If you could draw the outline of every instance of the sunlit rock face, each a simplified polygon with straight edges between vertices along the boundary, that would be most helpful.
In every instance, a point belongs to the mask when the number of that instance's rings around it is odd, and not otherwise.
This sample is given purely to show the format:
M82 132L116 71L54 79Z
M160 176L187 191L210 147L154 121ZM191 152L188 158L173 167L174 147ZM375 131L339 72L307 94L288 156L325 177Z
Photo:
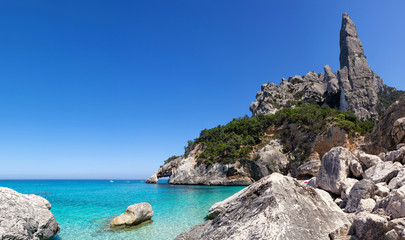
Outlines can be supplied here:
M334 203L330 195L325 191L302 185L292 178L275 173L251 185L223 202L214 220L205 222L190 229L177 236L175 240L227 239L329 239L329 233L350 223L344 212Z
M319 104L326 104L333 108L343 110L350 110L354 112L356 116L362 119L378 119L378 114L377 107L379 100L379 93L383 93L387 86L383 82L383 80L369 67L364 51L363 46L358 36L357 30L355 25L348 14L344 13L342 17L342 24L340 32L340 70L334 73L327 64L324 68L324 73L320 73L310 72L304 76L289 77L288 80L283 78L281 84L277 85L272 83L263 84L260 91L256 94L256 102L251 103L250 108L253 115L268 114L273 114L283 107L292 107L298 101L307 101L314 100Z
M51 206L47 200L39 196L32 194L22 194L8 188L0 187L0 239L21 240L31 239L33 240L48 239L59 233L60 229L59 226L50 210Z

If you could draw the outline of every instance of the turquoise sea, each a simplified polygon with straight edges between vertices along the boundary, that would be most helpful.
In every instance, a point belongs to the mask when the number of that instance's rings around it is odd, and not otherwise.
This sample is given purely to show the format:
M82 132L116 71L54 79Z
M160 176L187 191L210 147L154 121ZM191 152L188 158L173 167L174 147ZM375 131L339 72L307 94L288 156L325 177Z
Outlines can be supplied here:
M107 180L0 180L0 186L11 188L21 193L39 195L48 199L52 206L51 210L59 224L62 232L52 240L68 240L91 239L98 240L132 239L149 240L172 239L183 231L199 223L203 222L209 208L216 202L221 201L242 189L243 187L234 186L230 187L206 186L171 185L166 182L155 184L147 184L139 180L115 180L111 182ZM123 213L129 205L141 202L150 202L154 211L153 222L141 226L130 230L112 231L106 230L112 217Z

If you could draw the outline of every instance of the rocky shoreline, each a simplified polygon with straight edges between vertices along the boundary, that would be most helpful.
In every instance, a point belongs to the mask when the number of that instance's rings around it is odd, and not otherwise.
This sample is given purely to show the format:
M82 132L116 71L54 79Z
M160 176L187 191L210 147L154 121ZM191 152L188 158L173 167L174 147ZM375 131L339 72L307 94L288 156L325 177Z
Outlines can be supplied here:
M45 199L39 196L32 194L22 194L8 188L0 187L0 239L9 240L24 240L31 239L35 240L48 239L59 233L60 228L53 215L50 210L52 205Z
M212 219L196 226L179 235L176 239L346 239L405 239L405 165L405 147L399 144L398 149L379 156L368 154L358 150L351 151L347 148L339 147L334 148L324 155L317 176L310 179L307 185L293 178L276 173L263 178L241 191L221 202L214 204L209 211L208 217Z
M342 17L342 25L340 33L340 70L333 73L329 66L324 67L324 74L311 72L304 76L291 77L287 80L283 78L280 86L272 83L264 84L256 97L257 101L251 104L250 109L253 115L273 114L284 108L294 108L298 102L314 101L319 105L325 105L331 108L347 111L351 111L360 119L369 119L376 122L379 118L383 118L373 132L373 137L368 139L372 144L365 143L363 138L354 139L344 130L345 126L335 125L328 126L327 130L322 133L314 134L302 132L298 124L290 124L286 126L274 126L276 133L278 128L284 128L288 136L283 140L273 136L269 143L255 150L252 154L255 158L236 158L234 163L226 164L220 163L206 164L197 162L198 154L205 150L203 146L196 145L189 154L181 156L160 167L146 182L151 183L157 183L159 178L168 176L170 184L225 185L248 185L274 172L289 174L294 177L304 177L312 174L305 169L309 165L299 168L302 163L301 156L296 156L297 151L301 149L310 153L309 162L319 166L320 158L333 147L341 146L353 149L367 147L366 151L377 154L385 149L393 150L396 145L391 143L386 134L388 130L384 127L394 125L398 129L400 115L394 114L392 109L382 105L384 94L401 94L396 89L386 86L383 81L370 67L367 62L362 44L358 36L356 27L346 12ZM402 141L404 136L401 132L394 140L397 144ZM388 114L384 117L385 109ZM386 92L390 89L391 93Z
M169 177L170 184L234 185L250 185L248 187L225 200L213 205L207 215L208 220L180 234L176 239L364 239L405 239L405 94L399 98L389 107L381 104L383 95L387 90L400 92L385 85L382 80L368 65L355 25L348 14L343 14L340 35L340 70L333 73L329 66L324 66L325 74L309 73L303 77L297 76L283 79L279 86L271 83L262 85L262 89L257 95L257 101L250 106L253 115L273 114L283 108L294 108L295 101L312 101L338 109L352 111L360 119L372 119L376 124L371 133L354 140L338 126L331 126L329 133L305 139L296 132L290 132L292 141L302 141L312 139L307 145L311 153L310 158L296 168L292 168L291 159L285 150L288 143L275 139L265 146L254 151L258 159L237 159L234 164L223 164L217 163L206 165L197 163L198 147L186 157L182 156L162 166L147 182L156 184L159 177ZM304 183L297 179L307 179Z

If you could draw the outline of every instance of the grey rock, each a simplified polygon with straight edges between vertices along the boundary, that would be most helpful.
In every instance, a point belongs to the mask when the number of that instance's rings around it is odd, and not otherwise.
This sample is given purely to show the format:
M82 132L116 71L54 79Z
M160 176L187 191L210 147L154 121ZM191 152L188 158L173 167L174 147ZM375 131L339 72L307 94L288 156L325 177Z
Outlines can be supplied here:
M391 230L385 233L384 238L386 240L397 240L399 239L399 235L397 233L394 229Z
M322 157L322 161L321 166L316 179L316 183L318 187L335 194L340 194L342 190L342 181L348 177L350 173L350 169L349 167L352 161L356 161L355 157L347 148L340 147L333 148L327 153Z
M345 210L345 212L356 212L356 210L361 200L364 199L373 198L375 194L376 188L376 187L373 181L365 179L364 179L354 184L350 191L347 204Z
M400 170L401 170L402 166L400 163L396 162L395 163L389 162L382 162L366 170L363 174L363 178L372 180L376 183L383 182L388 182L397 175Z
M329 234L330 239L333 240L359 240L357 236L353 235L352 231L351 226L350 224L347 224L337 229Z
M47 200L39 196L31 194L32 195L22 194L8 188L0 187L0 239L24 240L29 239L37 240L38 239L48 239L59 233L60 229L59 226L50 210L51 206Z
M394 125L391 132L392 138L394 142L393 144L396 144L398 150L398 145L404 143L405 129L405 117L404 117L397 119L394 123Z
M287 80L283 78L279 86L272 83L263 84L260 91L257 93L255 102L251 103L250 110L254 116L264 114L273 114L285 107L293 107L295 101L305 101L314 100L319 104L326 104L333 108L343 110L352 110L356 116L362 119L370 119L377 120L379 113L381 114L386 110L386 106L379 101L379 97L391 96L399 91L393 88L386 87L382 79L369 67L364 51L363 46L359 38L356 27L349 15L345 13L342 17L342 23L340 33L340 53L339 57L340 65L340 70L334 73L327 64L324 68L324 74L320 73L310 72L303 76L299 76L289 77Z
M325 65L327 66L324 66L324 73L325 71L324 81L327 82L327 87L326 89L329 94L337 94L340 90L340 88L338 80L336 76L332 71L329 65Z
M342 209L344 209L346 205L347 201L344 200L340 198L337 198L333 201Z
M158 179L162 177L170 177L176 170L181 160L182 162L183 158L184 157L179 157L165 164L159 168L157 172L156 172L149 178L144 182L149 183L155 184L158 183Z
M341 193L340 195L342 199L347 200L349 197L350 192L352 188L358 181L359 180L351 178L347 178L342 180L341 189Z
M155 173L145 181L146 183L157 184L158 182L158 180L157 173Z
M388 188L391 189L395 189L405 185L405 168L402 168L398 173L396 177L392 178L388 185Z
M229 197L223 201L215 203L216 204L212 205L207 216L208 219L213 219L219 215L223 210L229 206L230 206L235 203L235 200L240 197L238 196L244 195L247 190L248 192L248 188L245 188L240 191Z
M383 161L387 161L385 160L386 156L386 153L384 152L379 153L377 156Z
M110 222L110 226L111 228L122 227L127 227L137 225L144 222L149 220L153 217L154 213L152 209L152 207L149 203L143 202L144 203L140 203L129 206L126 210L126 212L116 217Z
M401 218L405 217L405 186L403 186L398 189L393 191L392 191L385 201L387 201L387 205L385 210L391 217L396 218Z
M176 184L203 185L249 185L265 176L269 175L274 172L278 172L287 173L287 169L288 161L285 155L281 153L283 147L278 140L272 140L264 147L255 151L254 154L259 156L259 159L241 159L232 164L225 164L215 163L211 165L197 164L196 157L198 149L197 147L187 158L183 157L180 157L160 167L157 172L152 175L147 181L147 183L157 183L159 177L169 177L169 184Z
M398 239L403 240L405 236L404 232L405 230L405 218L396 218L398 219L394 219L390 221L389 221L388 225L389 229L391 229L395 231L399 237Z
M352 160L350 163L350 169L354 176L357 177L361 177L363 173L363 170L361 164L356 160Z
M361 199L358 205L356 212L372 212L376 205L376 204L375 200L374 200L370 198L366 199Z
M361 212L355 216L352 227L353 228L356 235L361 239L365 239L369 240L374 239L383 239L383 238L385 234L388 230L388 221L384 218L378 215L370 213L365 212Z
M363 119L368 119L370 118L375 119L378 115L376 109L378 98L377 84L373 75L373 73L367 62L362 44L358 36L356 27L349 15L345 13L342 18L342 24L340 34L340 69L347 68L347 79L350 86L347 84L342 84L345 93L345 97L348 104L348 110L352 110L357 116Z
M188 230L176 237L177 240L182 239L284 239L329 239L328 234L344 225L349 223L348 219L338 206L335 204L329 194L321 190L317 190L311 187L302 186L299 182L289 177L274 173L249 186L245 192L232 201L232 204L227 207L212 221L207 221Z
M377 188L375 194L380 197L384 197L388 196L388 195L390 191L390 190L385 182L381 183L377 183L376 186Z
M368 154L363 152L358 155L358 157L359 161L364 164L366 168L369 168L377 164L382 162L382 161L379 156Z
M405 153L405 148L401 147L403 148L401 148L397 150L387 152L385 157L385 161L396 162L403 162L403 160Z
M313 161L309 161L299 166L297 170L297 177L302 178L310 176L315 177L317 174L321 165L321 161L317 160L311 160Z
M307 186L310 186L314 188L317 188L316 181L316 177L313 177L309 180L308 181Z

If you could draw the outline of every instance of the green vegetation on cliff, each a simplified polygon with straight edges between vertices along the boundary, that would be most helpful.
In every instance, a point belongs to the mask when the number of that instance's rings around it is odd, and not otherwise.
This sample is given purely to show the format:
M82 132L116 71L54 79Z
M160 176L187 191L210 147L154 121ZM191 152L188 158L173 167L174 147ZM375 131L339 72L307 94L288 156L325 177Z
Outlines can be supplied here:
M169 157L168 159L164 161L164 164L166 164L178 158L179 157L181 156L172 155L174 156Z
M200 163L212 164L216 162L225 163L232 163L241 158L249 157L254 148L266 143L266 133L272 129L280 129L281 135L284 128L290 124L296 124L302 132L320 133L328 129L326 127L334 124L344 129L348 134L352 136L360 134L364 134L372 130L374 122L370 120L366 121L359 120L352 112L332 109L326 105L322 106L312 103L301 102L294 108L283 108L274 114L262 115L251 117L246 116L241 118L234 119L226 125L216 127L202 130L199 137L193 141L189 141L185 149L186 156L197 144L202 147L202 151L197 155L197 161Z
M377 111L380 117L384 116L384 113L387 108L393 103L398 100L401 95L405 93L404 91L398 90L392 87L386 86L384 86L382 90L378 92L378 98Z

